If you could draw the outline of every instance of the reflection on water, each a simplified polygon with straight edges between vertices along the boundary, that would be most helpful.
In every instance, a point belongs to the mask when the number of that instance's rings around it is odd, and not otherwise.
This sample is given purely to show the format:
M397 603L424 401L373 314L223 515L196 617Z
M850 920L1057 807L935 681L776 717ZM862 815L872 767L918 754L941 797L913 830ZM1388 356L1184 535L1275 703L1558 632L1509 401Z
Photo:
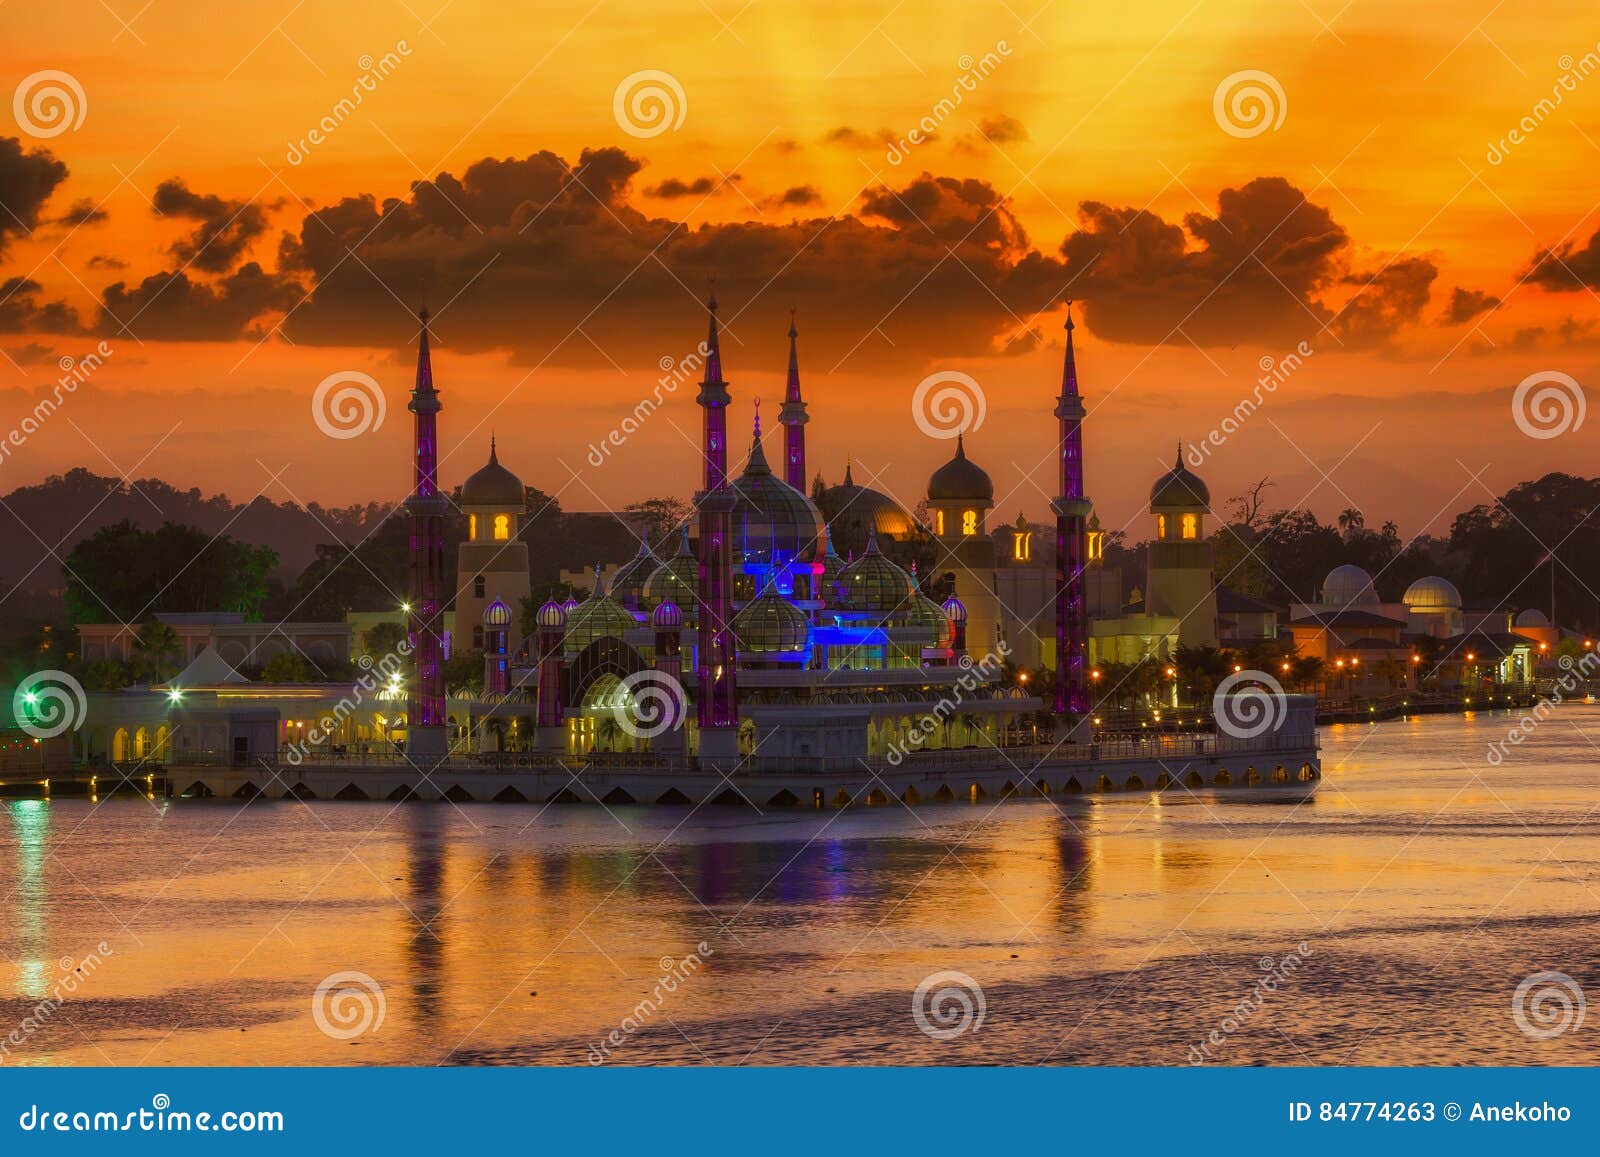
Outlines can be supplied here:
M479 805L111 800L5 801L0 812L0 851L10 871L0 918L0 1036L28 1018L56 981L60 962L106 942L114 952L73 998L29 1029L5 1063L586 1063L590 1045L625 1025L611 1063L1180 1063L1231 1014L1271 963L1305 942L1306 962L1210 1052L1221 1063L1595 1063L1600 1057L1592 1030L1540 1042L1517 1031L1509 1001L1523 976L1555 968L1600 994L1592 947L1600 920L1595 730L1600 708L1569 704L1499 769L1482 755L1506 717L1451 717L1326 731L1324 785L1313 799L1271 792L1098 798L817 812ZM982 986L987 1011L981 1029L941 1042L916 1029L910 995L926 975L957 969ZM336 972L366 973L384 989L386 1014L378 1030L344 1041L320 1031L310 1012L317 984ZM710 955L684 982L660 996L662 970L705 944Z

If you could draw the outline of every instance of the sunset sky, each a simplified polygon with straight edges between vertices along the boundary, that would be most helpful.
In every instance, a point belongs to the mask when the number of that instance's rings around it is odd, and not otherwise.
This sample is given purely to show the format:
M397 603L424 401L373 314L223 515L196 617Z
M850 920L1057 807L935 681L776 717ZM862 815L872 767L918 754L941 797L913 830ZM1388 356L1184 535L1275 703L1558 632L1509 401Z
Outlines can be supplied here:
M1442 533L1454 513L1552 468L1593 474L1600 415L1554 438L1529 437L1513 417L1513 388L1535 373L1600 381L1600 26L1592 0L1499 6L1489 0L1085 4L1056 0L854 3L411 0L65 0L0 6L0 229L0 436L54 392L59 360L108 343L107 363L0 461L0 494L76 465L249 497L337 503L405 495L416 305L432 308L447 485L482 465L493 430L504 463L575 510L694 490L699 415L685 386L596 468L589 453L702 337L708 279L721 298L734 431L748 431L755 397L774 428L791 305L797 309L811 466L836 482L846 464L911 507L954 443L925 435L912 416L912 392L929 373L961 370L979 384L987 413L966 446L997 482L997 518L1048 515L1065 297L1076 299L1089 491L1112 528L1139 516L1151 479L1256 391L1262 364L1304 346L1313 352L1200 467L1217 503L1270 475L1270 502ZM384 390L386 421L356 438L330 439L312 418L317 383L344 370L370 374ZM635 122L618 85L646 69L670 77L668 125ZM1264 127L1217 94L1225 79L1250 70L1271 105ZM27 98L55 85L75 107L61 126ZM933 140L909 139L924 117Z

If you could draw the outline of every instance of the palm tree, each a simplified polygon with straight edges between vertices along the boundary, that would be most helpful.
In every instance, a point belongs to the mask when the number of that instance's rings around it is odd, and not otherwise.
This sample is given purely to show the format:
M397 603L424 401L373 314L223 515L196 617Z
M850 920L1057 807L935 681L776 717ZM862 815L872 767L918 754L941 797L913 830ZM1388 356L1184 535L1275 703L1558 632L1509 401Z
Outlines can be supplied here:
M176 660L182 653L181 642L172 626L152 617L140 626L134 640L134 673L142 683L161 683L177 672Z

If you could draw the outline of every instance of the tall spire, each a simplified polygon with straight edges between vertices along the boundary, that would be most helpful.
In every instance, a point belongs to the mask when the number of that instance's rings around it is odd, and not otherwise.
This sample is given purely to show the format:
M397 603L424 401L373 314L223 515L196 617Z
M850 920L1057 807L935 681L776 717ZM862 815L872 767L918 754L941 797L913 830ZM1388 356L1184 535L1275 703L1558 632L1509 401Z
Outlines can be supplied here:
M788 485L804 493L806 485L805 426L809 418L801 393L797 349L798 330L795 321L795 311L791 306L791 324L788 331L789 343L789 359L785 398L780 414L780 421L784 427L784 478Z
M718 383L722 381L719 334L718 303L713 286L709 295L707 304L708 312L708 335L706 341L706 373L705 382L710 383Z
M1069 298L1067 302L1067 315L1064 327L1067 335L1061 392L1061 397L1078 396L1078 390L1073 333L1075 326L1071 312L1072 302Z
M431 395L435 393L431 365L431 357L428 322L430 313L424 306L417 315L420 326L417 366L414 389L414 395Z
M498 465L496 439L495 435L492 431L491 436L491 452L489 460L489 464L494 465Z
M749 474L770 474L770 466L765 456L760 423L760 401L758 397L755 401L752 442L745 472Z
M444 598L443 555L443 526L446 504L438 489L438 439L437 416L442 407L433 383L427 309L418 312L420 327L416 380L408 408L415 416L413 454L415 488L404 504L410 518L410 570L408 636L411 645L416 676L407 700L408 737L406 755L411 762L421 759L437 762L447 757L442 613Z

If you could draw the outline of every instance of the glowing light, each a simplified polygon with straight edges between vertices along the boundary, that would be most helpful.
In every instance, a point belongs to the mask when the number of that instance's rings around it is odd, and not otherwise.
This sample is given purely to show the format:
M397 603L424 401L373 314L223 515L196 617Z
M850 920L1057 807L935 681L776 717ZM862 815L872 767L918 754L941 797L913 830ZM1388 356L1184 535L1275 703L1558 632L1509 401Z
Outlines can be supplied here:
M168 693L169 702L176 704L182 701L183 694L181 688L172 688Z

